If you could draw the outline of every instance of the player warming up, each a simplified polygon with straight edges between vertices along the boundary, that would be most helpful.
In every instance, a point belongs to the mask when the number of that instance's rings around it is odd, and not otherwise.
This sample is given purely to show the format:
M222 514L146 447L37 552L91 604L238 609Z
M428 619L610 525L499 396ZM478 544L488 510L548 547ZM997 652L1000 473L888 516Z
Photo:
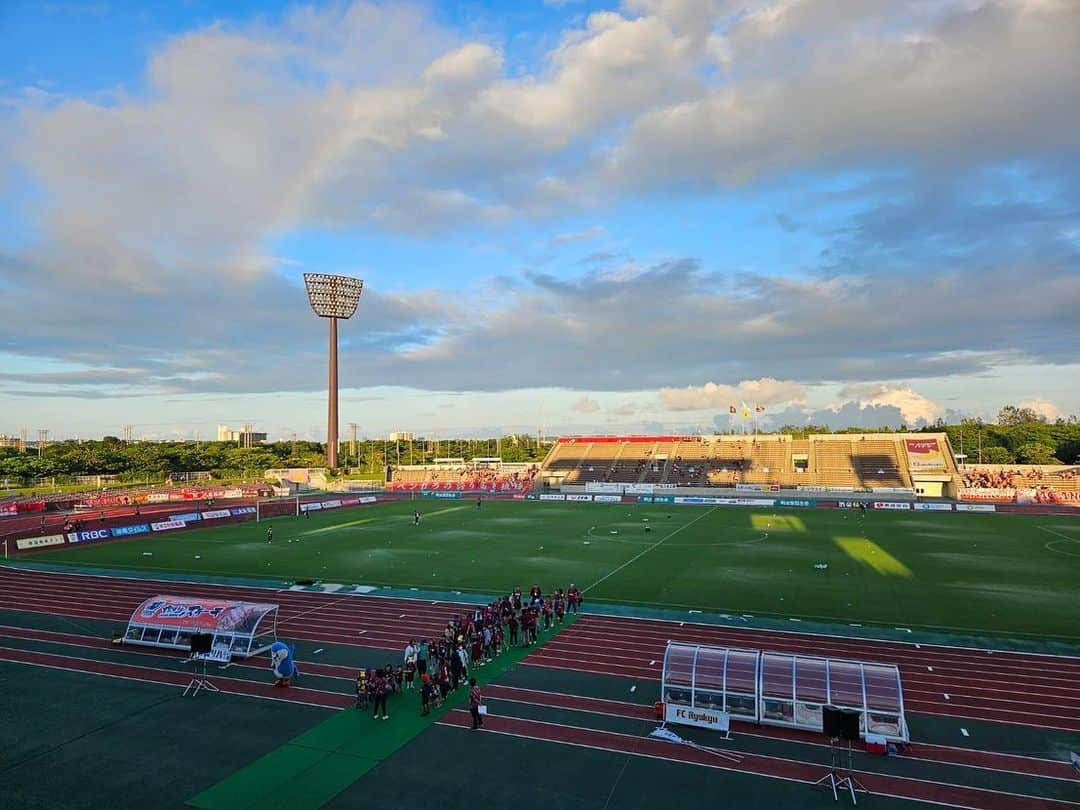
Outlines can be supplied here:
M272 527L268 527L266 534L266 541L268 544L272 542L273 536L273 531Z

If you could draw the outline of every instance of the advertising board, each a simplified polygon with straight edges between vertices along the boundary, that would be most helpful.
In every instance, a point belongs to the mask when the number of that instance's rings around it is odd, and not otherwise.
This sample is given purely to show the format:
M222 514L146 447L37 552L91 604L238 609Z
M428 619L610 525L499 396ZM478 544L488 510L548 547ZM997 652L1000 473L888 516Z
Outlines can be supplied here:
M911 510L912 506L911 503L905 502L887 502L875 501L872 505L874 509L881 510Z
M183 521L173 520L151 523L150 527L152 531L156 532L172 530L184 528L187 524Z
M65 544L65 539L63 535L51 535L31 538L24 538L16 540L16 549L23 550L61 545Z
M230 511L226 508L221 510L216 510L206 511L201 513L203 519L209 520L230 517Z
M727 733L730 726L730 714L725 712L665 703L665 722L694 726L711 729Z
M71 543L90 542L104 539L108 539L112 537L109 529L98 529L94 530L74 532L67 535L67 540Z
M952 511L952 504L948 503L928 502L918 502L913 505L915 510L922 511Z
M134 525L115 527L110 530L114 537L130 536L149 532L150 528L149 524L136 524Z

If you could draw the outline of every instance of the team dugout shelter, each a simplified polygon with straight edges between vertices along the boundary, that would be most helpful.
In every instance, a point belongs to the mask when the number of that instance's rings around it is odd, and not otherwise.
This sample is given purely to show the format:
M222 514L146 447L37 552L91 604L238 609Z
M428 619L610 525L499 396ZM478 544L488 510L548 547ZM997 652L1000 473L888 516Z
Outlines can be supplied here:
M879 735L890 741L907 744L910 739L904 712L902 684L898 666L887 664L702 645L669 641L664 656L660 698L665 704L727 714L733 719L755 723L823 732L823 706L830 706L857 711L860 716L860 736Z
M124 643L165 648L189 650L192 634L203 633L212 634L214 647L228 646L230 656L247 657L259 654L269 649L276 639L276 626L278 605L274 604L163 595L158 595L143 601L132 614L123 639Z

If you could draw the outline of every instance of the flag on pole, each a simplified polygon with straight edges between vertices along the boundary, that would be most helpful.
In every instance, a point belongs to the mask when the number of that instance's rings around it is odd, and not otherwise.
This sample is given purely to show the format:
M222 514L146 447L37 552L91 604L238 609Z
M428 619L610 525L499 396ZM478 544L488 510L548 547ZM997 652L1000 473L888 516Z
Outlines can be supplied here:
M729 408L729 413L733 415L737 413L737 409L735 405L730 405Z
M744 402L742 402L742 411L741 416L745 419L750 417L750 411L748 405Z
M761 405L755 405L755 413L762 413L765 411L765 407Z

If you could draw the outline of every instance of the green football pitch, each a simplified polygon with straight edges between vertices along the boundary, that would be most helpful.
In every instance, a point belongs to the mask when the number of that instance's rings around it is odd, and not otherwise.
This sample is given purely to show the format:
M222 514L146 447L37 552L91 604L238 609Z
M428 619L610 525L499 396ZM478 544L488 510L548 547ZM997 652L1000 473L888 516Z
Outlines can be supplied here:
M825 510L572 503L493 502L417 500L173 533L36 554L33 559L116 568L238 576L497 593L536 582L547 588L574 584L586 590L586 601L658 608L676 608L1076 641L1080 639L1080 522L1073 517L835 511ZM421 525L413 525L413 508L423 513ZM268 525L275 529L272 544L264 540Z

